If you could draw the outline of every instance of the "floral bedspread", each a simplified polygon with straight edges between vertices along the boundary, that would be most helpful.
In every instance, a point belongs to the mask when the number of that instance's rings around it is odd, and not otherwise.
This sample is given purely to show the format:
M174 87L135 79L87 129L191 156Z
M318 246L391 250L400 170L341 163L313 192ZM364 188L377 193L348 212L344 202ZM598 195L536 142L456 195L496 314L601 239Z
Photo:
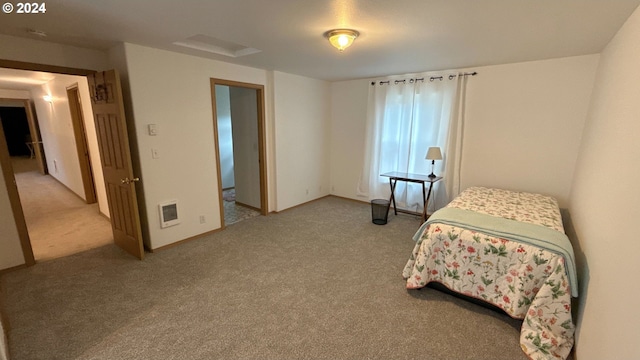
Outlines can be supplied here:
M574 325L572 321L570 288L564 258L556 253L531 245L489 235L463 228L434 222L425 227L417 237L417 242L403 272L409 290L420 288L433 281L440 282L452 290L468 296L480 299L502 308L510 316L523 320L520 338L521 348L530 359L566 359L573 345ZM554 199L533 194L512 193L502 190L479 188L469 188L448 206L468 209L474 206L476 211L496 216L511 218L554 228L559 226L562 232L562 224L557 204ZM506 202L491 199L487 192L497 193L498 198L508 198ZM538 207L535 213L527 213L531 207ZM481 199L480 204L473 199Z
M556 230L563 233L564 231L562 220L558 204L556 199L552 197L538 194L480 187L472 187L467 189L446 206L479 212L485 214L543 226Z

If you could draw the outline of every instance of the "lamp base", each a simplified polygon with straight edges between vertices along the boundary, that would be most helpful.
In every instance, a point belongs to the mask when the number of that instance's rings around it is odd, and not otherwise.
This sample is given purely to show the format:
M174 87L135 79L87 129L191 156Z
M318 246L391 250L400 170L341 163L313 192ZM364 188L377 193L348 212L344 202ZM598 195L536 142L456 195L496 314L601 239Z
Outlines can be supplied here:
M428 177L433 179L434 178L437 176L434 174L434 170L435 160L432 160L432 170L431 174L428 175Z

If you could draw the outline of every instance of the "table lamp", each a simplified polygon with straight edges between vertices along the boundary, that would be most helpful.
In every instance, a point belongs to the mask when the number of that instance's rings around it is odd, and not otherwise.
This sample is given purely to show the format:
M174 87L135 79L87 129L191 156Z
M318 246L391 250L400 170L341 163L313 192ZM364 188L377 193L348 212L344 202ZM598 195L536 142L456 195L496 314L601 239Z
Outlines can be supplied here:
M434 174L434 170L435 160L442 160L442 155L439 147L429 147L426 155L425 159L430 160L431 160L432 164L432 170L431 174L427 175L431 178L435 178L437 176Z

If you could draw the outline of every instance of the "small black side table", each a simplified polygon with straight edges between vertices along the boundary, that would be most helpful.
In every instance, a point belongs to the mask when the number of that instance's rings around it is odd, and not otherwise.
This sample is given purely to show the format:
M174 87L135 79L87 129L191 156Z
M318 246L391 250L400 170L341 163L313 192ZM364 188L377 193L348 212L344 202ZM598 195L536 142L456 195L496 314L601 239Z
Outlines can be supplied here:
M389 177L389 181L391 190L391 194L389 202L393 204L395 216L399 212L422 216L422 223L428 218L427 207L434 183L442 179L442 176L430 177L428 175L405 173L407 172L389 172L380 175L380 176ZM402 209L398 209L396 206L394 193L397 181L401 181L417 183L421 183L423 190L423 210L422 214ZM429 183L428 193L425 187L425 183Z

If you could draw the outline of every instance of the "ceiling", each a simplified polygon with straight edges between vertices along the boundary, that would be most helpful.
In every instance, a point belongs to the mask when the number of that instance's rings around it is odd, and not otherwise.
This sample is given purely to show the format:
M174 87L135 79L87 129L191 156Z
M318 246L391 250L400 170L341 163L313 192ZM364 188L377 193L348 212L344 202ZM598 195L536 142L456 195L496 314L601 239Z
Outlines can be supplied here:
M14 70L10 69L0 68L0 89L17 90L30 90L32 87L45 84L49 81L53 79L55 75L48 73L32 71Z
M344 0L135 0L88 1L84 0L46 0L46 14L33 15L17 14L1 14L0 33L104 50L120 42L127 42L270 70L274 70L332 81L436 70L462 68L599 53L640 3L640 0ZM322 33L334 28L351 28L359 31L360 35L352 46L341 53L330 46ZM222 49L233 57L173 44L189 42L189 37L200 42L198 48ZM27 33L29 29L46 32L45 38Z

